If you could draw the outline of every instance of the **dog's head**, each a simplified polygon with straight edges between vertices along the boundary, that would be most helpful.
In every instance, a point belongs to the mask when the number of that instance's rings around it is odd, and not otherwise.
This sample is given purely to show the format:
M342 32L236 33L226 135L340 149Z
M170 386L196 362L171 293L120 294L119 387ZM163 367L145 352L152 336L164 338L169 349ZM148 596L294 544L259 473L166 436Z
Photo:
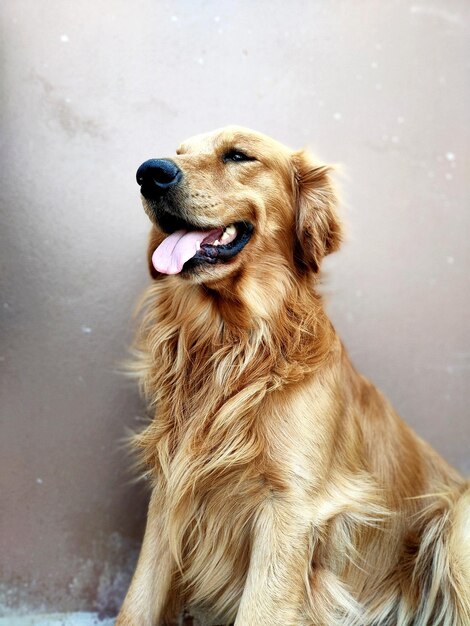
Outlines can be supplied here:
M305 151L294 152L277 142L259 133L238 127L229 127L189 139L181 144L174 157L166 159L152 159L142 164L137 172L137 181L140 186L145 210L155 226L151 237L149 258L152 275L156 278L164 274L178 274L187 279L212 286L231 277L243 276L251 267L251 273L262 275L268 267L270 274L289 270L294 273L318 272L323 257L338 248L341 238L341 229L335 210L336 198L329 174L330 167L315 163Z

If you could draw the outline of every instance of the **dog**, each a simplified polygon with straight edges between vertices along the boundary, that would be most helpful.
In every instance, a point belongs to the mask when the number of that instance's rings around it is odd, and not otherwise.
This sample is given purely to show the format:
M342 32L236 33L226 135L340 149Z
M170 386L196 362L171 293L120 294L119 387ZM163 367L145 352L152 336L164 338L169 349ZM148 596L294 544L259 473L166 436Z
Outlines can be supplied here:
M118 626L153 626L170 622L184 606L205 625L268 626L468 626L470 622L470 485L411 430L376 388L355 370L323 307L318 281L322 259L340 247L342 232L330 167L319 163L304 151L294 151L259 133L238 127L230 127L184 141L173 158L147 160L136 172L145 210L152 223L148 256L152 283L145 295L136 348L136 373L154 419L134 438L151 484L147 526L135 574L116 622Z

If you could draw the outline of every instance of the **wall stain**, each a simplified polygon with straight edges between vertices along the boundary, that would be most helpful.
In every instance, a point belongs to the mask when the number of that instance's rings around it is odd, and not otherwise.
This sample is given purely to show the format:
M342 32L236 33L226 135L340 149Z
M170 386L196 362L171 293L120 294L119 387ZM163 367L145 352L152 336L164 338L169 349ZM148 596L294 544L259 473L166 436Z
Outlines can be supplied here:
M49 586L47 574L39 571L28 580L20 577L10 578L8 583L0 583L0 616L50 612L60 606L63 611L96 611L100 618L115 616L121 605L133 574L140 546L138 542L125 538L115 531L109 537L99 537L93 542L88 559L70 558L70 570L71 574L69 579L64 581L62 586L53 583L53 587Z
M84 134L93 138L106 139L106 134L99 122L92 118L83 115L77 112L63 96L59 95L55 87L47 78L32 70L31 77L42 89L44 97L44 101L52 115L52 117L69 137L73 137Z

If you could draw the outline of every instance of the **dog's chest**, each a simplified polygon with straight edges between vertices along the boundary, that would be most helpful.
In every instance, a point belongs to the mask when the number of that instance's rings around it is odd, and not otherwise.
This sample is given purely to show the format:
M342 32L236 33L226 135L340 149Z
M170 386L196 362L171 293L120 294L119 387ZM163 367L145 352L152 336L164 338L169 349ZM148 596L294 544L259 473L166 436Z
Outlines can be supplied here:
M148 458L161 473L168 533L171 549L182 570L182 584L187 605L208 607L229 621L235 616L248 571L254 525L260 508L273 493L302 489L308 474L307 452L312 435L310 427L305 433L290 416L302 410L283 387L282 397L263 388L273 379L265 370L265 384L258 371L246 370L242 376L236 362L232 358L222 370L223 359L217 359L217 367L209 357L197 360L193 353L181 361L183 369L168 378L161 395L156 419L152 427L154 435L148 437Z
M235 470L194 484L191 501L187 500L187 506L177 506L170 511L170 535L178 539L183 575L183 587L187 605L209 608L214 614L223 615L230 621L234 618L244 586L250 559L252 526L264 489L263 481L256 472L245 469L242 473Z

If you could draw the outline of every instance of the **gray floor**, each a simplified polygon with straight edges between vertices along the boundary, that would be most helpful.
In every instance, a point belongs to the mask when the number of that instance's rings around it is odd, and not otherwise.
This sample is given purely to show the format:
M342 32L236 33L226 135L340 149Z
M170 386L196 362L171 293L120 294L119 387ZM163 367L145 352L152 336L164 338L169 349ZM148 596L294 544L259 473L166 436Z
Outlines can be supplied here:
M38 615L10 616L0 618L0 626L112 626L114 623L114 619L109 618L101 621L96 613L81 612L75 613L54 613Z

